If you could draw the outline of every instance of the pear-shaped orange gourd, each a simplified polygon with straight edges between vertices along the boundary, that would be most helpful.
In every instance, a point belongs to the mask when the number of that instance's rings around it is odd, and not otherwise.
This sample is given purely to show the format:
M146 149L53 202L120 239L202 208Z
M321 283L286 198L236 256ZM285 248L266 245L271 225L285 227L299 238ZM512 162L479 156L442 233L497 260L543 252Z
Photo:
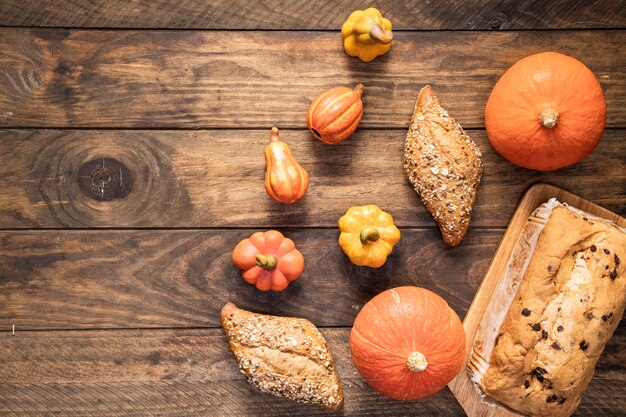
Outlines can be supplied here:
M304 169L296 160L287 144L279 139L279 130L274 126L271 131L269 144L266 147L265 152L266 166L265 187L267 192L270 196L274 200L284 204L290 204L299 201L304 195L308 188L308 174Z
M315 138L327 144L337 144L348 138L356 129L363 115L363 104L361 99L364 89L363 84L359 84L353 89L346 87L338 87L328 90L321 94L313 101L308 110L306 115L307 127Z

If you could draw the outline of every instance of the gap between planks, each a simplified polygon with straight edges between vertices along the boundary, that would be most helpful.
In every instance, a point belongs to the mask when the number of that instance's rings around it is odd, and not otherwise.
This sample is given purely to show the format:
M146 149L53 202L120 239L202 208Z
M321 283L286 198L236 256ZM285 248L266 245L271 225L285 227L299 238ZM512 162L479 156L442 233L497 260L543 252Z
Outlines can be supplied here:
M308 32L323 33L340 33L342 29L316 29L312 28L308 29L274 29L270 28L264 29L238 28L175 28L161 27L157 28L137 27L91 26L49 26L27 25L4 25L0 24L0 29L31 29L54 30L106 31L135 31L158 32L247 32L251 33L272 32L300 32L304 33ZM466 29L462 28L454 29L393 29L393 33L454 32L469 32L474 33L478 32L482 33L495 32L539 32L543 31L556 32L583 31L619 31L626 30L626 26L619 26L617 27L607 27L581 28L577 27L565 28L527 28L505 29Z
M179 131L201 132L205 131L209 132L220 131L248 131L250 132L267 131L271 128L266 126L226 127L212 126L193 128L195 127L136 127L129 127L91 126L87 127L81 126L74 127L46 126L25 126L13 125L11 126L0 126L0 131L39 130L64 131L137 131L156 132ZM389 127L375 126L370 126L357 129L362 132L371 131L408 131L408 124L405 126L393 126ZM304 125L300 127L293 127L293 126L281 128L280 131L293 132L306 131L307 127ZM475 126L464 127L464 131L486 131L485 127ZM605 131L613 131L626 130L626 127L612 126L605 126Z
M38 328L20 329L17 327L7 329L0 329L0 335L8 334L17 337L21 334L28 333L43 333L47 332L51 333L60 332L121 332L148 331L148 332L167 331L197 331L223 329L218 325L213 326L191 326L187 327L183 326L165 327L129 327L81 328ZM319 329L351 329L353 325L335 325L331 326L325 325L315 325ZM618 327L626 325L626 321L623 320Z
M48 329L44 328L31 328L22 330L17 328L7 330L3 329L0 329L0 335L6 334L10 334L15 337L19 337L20 334L29 333L43 333L47 332L51 333L60 332L122 332L145 331L149 332L166 331L197 331L222 329L222 326L214 326L167 327L119 327L97 328L52 328ZM351 329L353 325L335 325L331 326L325 325L315 325L319 329ZM626 327L626 316L620 322L616 330Z
M130 232L139 231L200 231L239 230L243 231L250 230L267 230L273 227L282 230L289 231L293 231L305 229L310 230L339 230L337 226L278 226L258 227L252 226L248 227L244 226L228 226L186 227L167 227L162 227L66 227L50 227L22 228L0 228L0 232L29 232L36 231L49 232L53 231L74 232L80 232L91 231L96 232L119 231L126 231ZM433 226L397 226L400 230L413 231L436 231L440 229L434 224ZM505 230L508 226L482 226L472 226L472 229L497 232Z

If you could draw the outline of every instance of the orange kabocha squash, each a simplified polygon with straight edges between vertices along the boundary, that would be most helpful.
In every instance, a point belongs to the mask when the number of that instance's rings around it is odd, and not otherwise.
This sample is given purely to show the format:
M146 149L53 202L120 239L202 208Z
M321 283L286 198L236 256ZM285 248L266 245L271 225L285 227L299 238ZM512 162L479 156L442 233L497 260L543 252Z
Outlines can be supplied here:
M248 238L240 241L233 251L232 258L235 264L242 272L242 276L245 281L253 285L258 289L264 291L270 290L281 291L288 287L290 282L296 279L302 274L304 267L304 259L301 253L297 250L293 241L284 237L279 231L271 230L266 232L257 232Z
M498 153L511 162L525 168L543 171L554 170L574 164L592 152L598 143L605 127L606 107L602 90L592 71L576 59L556 52L545 52L523 58L506 71L496 84L487 102L485 113L486 130L491 143Z
M279 139L279 130L275 127L271 128L270 141L265 150L265 157L267 166L265 180L265 188L270 197L276 201L286 204L290 204L299 201L304 195L308 188L308 174L296 160L287 144Z
M313 101L308 110L306 115L307 127L315 138L327 144L337 144L348 138L356 129L363 115L363 104L361 99L364 89L363 84L359 84L353 89L342 87L338 87L328 90L321 94Z
M415 400L433 395L444 387L457 375L465 361L465 332L459 317L442 298L430 291L422 288L405 286L388 290L375 297L364 306L356 318L350 337L350 345L353 361L360 373L371 387L389 398L400 400Z

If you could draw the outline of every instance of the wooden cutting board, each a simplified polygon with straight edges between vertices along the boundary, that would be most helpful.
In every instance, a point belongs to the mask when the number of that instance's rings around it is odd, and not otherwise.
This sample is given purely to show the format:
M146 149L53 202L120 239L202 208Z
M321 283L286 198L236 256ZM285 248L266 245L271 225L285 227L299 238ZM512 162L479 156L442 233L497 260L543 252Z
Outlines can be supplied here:
M517 207L479 288L468 310L463 323L467 338L466 346L467 358L471 350L478 327L485 310L488 305L495 287L503 275L507 266L507 262L517 241L523 226L533 211L551 198L555 198L559 201L602 218L616 221L619 226L626 227L626 219L591 202L552 185L543 183L537 183L529 188L523 196ZM457 376L448 386L469 417L519 417L519 414L510 411L506 408L488 405L482 402L479 394L474 385L470 380L464 366L462 371Z

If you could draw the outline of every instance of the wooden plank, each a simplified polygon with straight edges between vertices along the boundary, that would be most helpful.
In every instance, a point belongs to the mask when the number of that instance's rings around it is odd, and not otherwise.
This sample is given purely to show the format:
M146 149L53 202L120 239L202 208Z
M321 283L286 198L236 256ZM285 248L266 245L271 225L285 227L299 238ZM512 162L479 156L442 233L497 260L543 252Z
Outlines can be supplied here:
M339 85L365 84L363 127L407 128L419 88L431 83L444 105L465 128L482 127L486 100L498 77L517 60L530 54L548 50L555 50L578 57L594 71L605 91L608 108L608 127L626 127L626 80L623 76L626 54L615 53L616 47L626 43L626 30L602 31L446 32L398 32L392 52L366 65L344 53L339 33L318 32L194 31L112 31L0 28L0 126L19 127L86 127L267 128L272 126L301 128L305 126L305 113L313 98L326 89Z
M72 417L94 416L105 417L174 416L179 417L234 416L266 416L270 417L309 416L330 416L337 415L311 405L303 405L255 391L245 380L229 381L220 380L209 384L194 382L114 382L57 383L37 384L10 384L0 383L0 405L6 417L23 417L57 415ZM417 402L403 402L387 400L365 386L363 381L350 378L344 379L345 394L351 397L346 400L342 416L373 416L410 417L416 414L437 417L460 417L465 415L447 388L432 398ZM605 397L600 404L610 412L623 403L615 401L610 394L598 392ZM590 416L613 416L616 414L586 414ZM609 380L602 385L604 390L613 380Z
M466 333L466 356L469 361L471 349L476 345L485 343L485 328L489 326L495 315L500 314L500 308L493 309L492 298L497 296L497 291L502 282L507 283L507 287L513 286L511 278L505 282L507 272L513 269L509 264L511 255L521 239L523 231L535 209L545 202L554 197L559 201L580 209L594 216L613 221L620 227L626 227L626 219L621 217L577 196L547 184L537 184L529 189L524 195L520 202L502 239L468 311L463 321L463 325ZM461 373L448 385L469 417L517 417L520 415L504 407L495 407L484 403L468 373ZM527 236L524 241L531 240Z
M8 417L46 416L53 412L57 415L80 417L84 416L129 417L150 415L159 416L243 416L247 415L280 416L330 416L335 415L313 406L300 405L254 391L245 381L206 384L179 382L103 382L30 384L0 384L0 405ZM343 416L371 416L412 417L416 415L432 417L443 417L466 416L449 391L445 389L431 398L409 402L386 400L366 387L360 380L344 379L348 386L345 393L351 398L346 400ZM623 396L624 384L623 380L595 378L587 390L577 411L572 417L620 417L626 403Z
M58 131L0 130L0 156L11 164L0 164L0 228L79 227L335 227L338 219L350 205L375 203L390 212L398 225L406 227L433 227L434 223L403 174L402 160L405 130L359 131L342 145L332 148L315 141L308 132L283 130L281 135L310 175L310 188L306 197L296 205L284 206L267 197L263 184L265 165L263 151L270 130L215 131ZM473 227L506 227L523 191L538 180L551 182L623 215L626 211L625 195L626 173L623 162L626 157L622 130L607 130L595 152L575 166L552 173L539 173L515 167L496 154L483 131L468 131L483 152L485 174L479 191L472 222ZM128 192L123 198L104 201L88 188L86 193L81 190L79 182L93 186L89 173L98 171L103 157L122 162L131 173L122 178ZM96 164L81 175L81 165L95 159ZM109 189L120 191L119 182L111 180Z
M623 28L626 17L626 4L620 0L607 1L565 0L547 2L538 0L475 0L471 1L449 0L440 0L435 3L419 1L388 2L384 4L371 0L360 1L357 5L351 0L342 0L310 2L294 0L280 1L242 0L181 0L174 3L166 0L109 0L105 2L95 2L87 0L58 1L50 0L4 0L0 6L0 25L10 26L141 28L220 29L254 29L283 30L294 29L317 30L338 30L351 12L357 8L378 7L392 22L395 29L432 30L458 29L467 30L522 29L550 29Z
M148 329L48 331L17 331L13 337L10 332L0 332L0 380L6 383L61 383L99 381L105 382L158 381L180 381L210 383L243 379L231 354L221 328L209 329ZM597 365L595 376L602 379L616 379L626 381L626 349L620 349L626 342L626 326L621 326L610 340ZM355 368L350 357L349 340L350 328L320 328L331 349L340 378L353 379Z
M244 282L231 259L231 252L239 240L250 235L253 230L207 230L63 231L0 232L0 328L35 329L194 327L220 326L219 310L228 301L250 310L273 314L305 317L322 326L349 326L364 303L376 294L388 288L403 285L418 285L438 292L462 316L471 302L501 235L501 230L471 229L460 248L446 249L438 231L405 229L400 242L381 269L357 267L350 263L337 244L338 231L334 229L285 230L286 235L294 240L305 257L305 273L282 293L262 292Z
M18 332L14 338L8 333L0 333L0 407L11 415L19 416L54 410L61 415L144 415L149 414L186 415L244 415L252 412L256 415L328 415L323 410L263 394L251 388L239 372L220 329L182 330L151 330ZM345 394L345 415L359 415L402 416L407 415L448 416L465 415L447 389L428 399L410 402L400 402L386 399L369 388L357 373L350 358L349 345L349 328L322 328L323 333L332 351ZM623 394L626 384L626 350L620 348L626 341L626 327L621 327L611 340L599 362L595 376L576 415L613 416L626 407L626 398Z

